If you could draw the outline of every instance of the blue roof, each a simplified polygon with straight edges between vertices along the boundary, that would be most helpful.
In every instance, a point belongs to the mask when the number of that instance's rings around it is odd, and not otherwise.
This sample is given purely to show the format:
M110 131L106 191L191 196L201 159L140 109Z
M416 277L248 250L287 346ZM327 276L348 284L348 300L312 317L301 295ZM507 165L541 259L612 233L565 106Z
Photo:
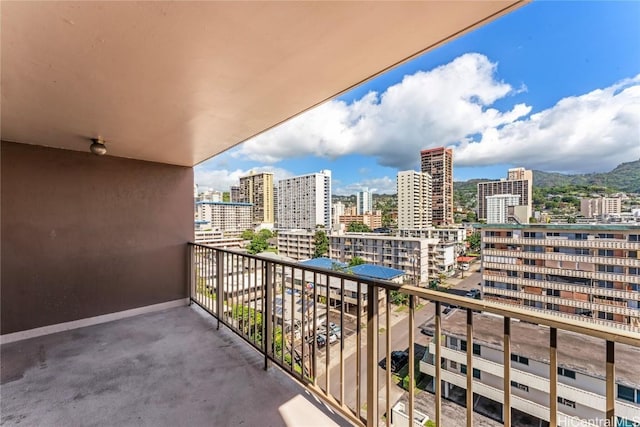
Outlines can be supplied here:
M351 267L344 263L324 257L320 257L298 262L301 264L310 267L329 269L336 269L343 272L348 272L362 277L385 280L391 280L406 273L402 270L397 269L371 264L363 264Z
M307 260L298 262L300 264L311 267L329 269L333 269L338 266L341 269L347 266L347 264L328 258L324 257L320 257L318 258L314 258Z
M363 264L351 267L347 269L356 275L370 278L386 280L390 280L405 274L405 272L401 270L377 265L369 264Z

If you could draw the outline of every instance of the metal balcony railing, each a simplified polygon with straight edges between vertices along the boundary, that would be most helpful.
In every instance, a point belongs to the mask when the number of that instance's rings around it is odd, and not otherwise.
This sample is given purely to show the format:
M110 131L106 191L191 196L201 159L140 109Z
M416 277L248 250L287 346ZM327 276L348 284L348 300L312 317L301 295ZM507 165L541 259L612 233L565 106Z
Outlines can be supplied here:
M363 278L348 273L308 267L196 244L189 244L190 268L190 300L210 313L221 324L230 328L263 355L265 370L273 362L357 426L378 426L383 419L390 426L392 378L391 369L385 369L384 384L379 384L378 359L391 360L391 299L400 295L408 298L408 368L409 384L415 384L417 359L414 351L415 313L418 300L435 302L435 323L433 343L435 347L434 380L439 385L447 378L441 367L443 347L442 305L455 305L466 311L466 391L466 426L473 426L473 365L474 311L502 316L504 360L502 366L503 387L501 400L504 404L504 426L511 427L511 319L542 325L549 328L549 420L551 427L558 424L557 338L559 329L601 339L606 342L606 393L604 397L608 425L615 425L615 344L640 347L640 334L607 326L595 324L487 301L481 301L413 286ZM435 424L441 425L443 396L442 387L435 386ZM414 387L408 387L408 419L414 419L415 411ZM462 420L455 420L456 425L463 425Z

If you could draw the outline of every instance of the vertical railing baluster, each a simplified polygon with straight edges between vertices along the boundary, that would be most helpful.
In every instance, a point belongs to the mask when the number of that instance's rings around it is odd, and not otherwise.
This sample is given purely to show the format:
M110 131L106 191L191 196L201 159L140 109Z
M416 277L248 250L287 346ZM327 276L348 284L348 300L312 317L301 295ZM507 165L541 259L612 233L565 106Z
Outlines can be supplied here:
M357 297L356 330L356 409L355 414L360 421L362 419L361 412L361 345L361 315L361 285L360 281L357 281Z
M415 295L409 295L409 412L409 420L415 420L415 351L414 347L415 335ZM391 368L390 360L387 360L387 369Z
M271 285L273 282L273 265L269 262L262 262L263 266L263 292L262 315L263 325L264 361L264 368L266 371L269 367L269 357L273 349L272 341L273 339L273 333L272 322L275 317L273 314L271 294Z
M220 326L220 321L224 314L224 300L223 302L224 290L223 282L224 268L223 261L224 253L220 251L216 251L210 254L215 255L216 261L215 265L216 269L216 285L215 292L216 290L217 312L217 330ZM213 286L213 281L210 285ZM207 297L207 299L213 299L208 297ZM211 258L213 259L213 255ZM213 275L212 273L210 277Z
M305 318L307 317L306 304L305 304L307 297L306 279L306 275L307 271L302 268L301 299L301 307L302 305L301 320L302 337L301 344L301 378L304 378L304 375L306 363L306 353L305 351L307 335L307 331L308 325L305 325Z
M344 278L341 278L340 281L340 322L342 330L340 342L340 403L344 408L345 404L344 399L345 388L344 379L345 375L344 368L344 336L345 332L344 323L345 298L344 294L345 294Z
M318 296L317 291L318 285L317 278L317 274L315 271L313 274L313 329L311 345L312 374L313 382L314 385L317 385L317 359L316 361L318 355L316 342L317 322L317 316ZM328 317L328 310L327 315Z
M504 394L503 403L503 422L505 427L511 427L511 382L510 378L511 368L511 323L510 318L505 316L504 321L503 356L503 396Z
M385 291L386 295L385 332L385 345L386 347L385 356L387 363L391 360L391 335L390 331L391 325L391 318L390 314L391 308L391 291L387 288ZM386 421L386 426L390 427L391 415L391 369L385 369L385 386L386 394L385 399L386 409L385 407Z
M286 289L285 282L285 267L283 264L281 267L281 304L280 308L281 314L281 334L280 332L281 340L281 365L284 366L284 356L286 348L285 340L286 336L286 332L285 313L286 309L285 302Z
M291 357L290 366L291 373L295 376L294 372L295 360L295 309L294 305L295 301L295 273L296 269L292 267L291 297L290 299L291 305L290 303L291 331L290 356ZM302 337L302 331L300 331L301 335Z
M436 426L441 426L442 399L441 378L441 348L442 344L441 317L441 303L437 300L435 303L435 329L434 333L435 343L435 358L434 362L435 368L434 389L436 397L435 400L435 422Z
M467 427L472 427L473 423L473 312L470 308L466 309L467 319L466 325L467 325L466 335L467 343L466 355L467 369L467 376L466 380L467 384L466 397L467 412L466 410Z
M329 395L331 394L330 389L330 372L329 368L330 364L330 346L328 341L327 343L325 357L325 386L326 394ZM327 339L329 339L330 328L329 327L329 316L330 312L329 307L329 276L325 275L326 288L325 308L326 316L325 320L326 328Z
M254 344L257 340L260 348L264 346L265 341L265 337L262 335L262 342L258 341L258 337L257 330L258 329L257 320L258 307L257 305L259 288L260 290L260 297L262 301L264 297L264 279L265 271L264 269L266 265L264 261L254 260L253 292L253 309L254 339ZM258 287L259 280L258 279L258 262L260 266L260 280L263 286ZM252 286L250 282L248 289L248 296L250 299ZM248 301L249 307L252 301ZM263 303L262 309L263 311L265 307Z
M557 427L557 374L558 376L557 367L557 328L550 328L550 354L549 377L550 380L549 385L549 398L550 418L549 427Z
M616 426L615 407L615 342L607 340L606 343L606 420L609 426Z
M378 368L377 364L378 348L379 313L378 306L378 287L367 283L367 401L367 426L377 426L378 410ZM392 368L388 362L387 369Z

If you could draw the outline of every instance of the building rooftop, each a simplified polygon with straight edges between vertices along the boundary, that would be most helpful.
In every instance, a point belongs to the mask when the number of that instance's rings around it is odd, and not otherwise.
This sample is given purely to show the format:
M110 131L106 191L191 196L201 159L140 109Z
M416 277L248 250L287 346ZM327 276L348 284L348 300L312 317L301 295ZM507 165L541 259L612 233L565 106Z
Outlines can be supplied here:
M387 280L391 280L398 277L402 276L406 273L401 270L377 265L369 264L362 264L357 266L349 267L347 270L352 273L359 276L376 279Z
M325 257L317 257L319 258L314 258L302 261L298 263L308 267L322 268L330 270L335 269L341 270L348 265L342 262Z
M483 229L528 229L551 230L581 230L604 231L630 231L628 230L640 231L640 225L622 225L600 224L480 224L476 227Z
M252 203L234 202L221 202L205 201L196 202L197 205L205 204L208 205L215 205L234 206L253 206L253 204Z
M558 365L579 372L605 379L605 342L598 339L565 331L558 331ZM524 322L512 321L511 332L511 352L520 355L549 364L549 328ZM640 387L640 376L637 365L640 355L640 348L617 344L615 352L616 381L636 388ZM503 340L503 321L501 317L484 314L474 314L474 342L497 349L502 350ZM442 333L462 339L466 339L466 311L458 309L442 319ZM435 324L429 324L428 328L434 328Z

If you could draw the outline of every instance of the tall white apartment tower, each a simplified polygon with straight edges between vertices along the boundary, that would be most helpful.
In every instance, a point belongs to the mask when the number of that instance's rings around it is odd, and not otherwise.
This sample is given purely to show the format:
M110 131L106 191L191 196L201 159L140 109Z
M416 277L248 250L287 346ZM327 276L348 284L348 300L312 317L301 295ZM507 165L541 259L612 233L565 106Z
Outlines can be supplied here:
M428 228L432 226L432 187L431 176L427 173L410 170L399 172L397 176L398 219L398 228L415 230Z
M341 202L337 202L332 205L332 215L333 229L337 231L340 227L340 216L344 215L345 213L345 205Z
M477 214L479 220L487 220L489 223L488 212L488 201L490 196L501 195L515 195L519 196L519 201L518 205L523 207L516 209L519 213L516 215L521 223L528 223L529 219L532 215L532 199L533 177L532 171L522 168L513 168L508 170L507 179L502 179L498 181L482 182L477 184Z
M373 207L372 194L368 188L364 188L364 189L358 192L356 196L357 200L356 199L357 213L358 215L362 215L368 212L373 212Z
M488 224L500 224L509 222L509 208L517 207L520 203L520 195L504 194L497 194L499 195L487 196L486 199L486 206L487 214L486 220Z
M328 230L331 226L331 170L324 170L320 172L281 180L278 184L278 229L314 229L318 225L322 225Z

